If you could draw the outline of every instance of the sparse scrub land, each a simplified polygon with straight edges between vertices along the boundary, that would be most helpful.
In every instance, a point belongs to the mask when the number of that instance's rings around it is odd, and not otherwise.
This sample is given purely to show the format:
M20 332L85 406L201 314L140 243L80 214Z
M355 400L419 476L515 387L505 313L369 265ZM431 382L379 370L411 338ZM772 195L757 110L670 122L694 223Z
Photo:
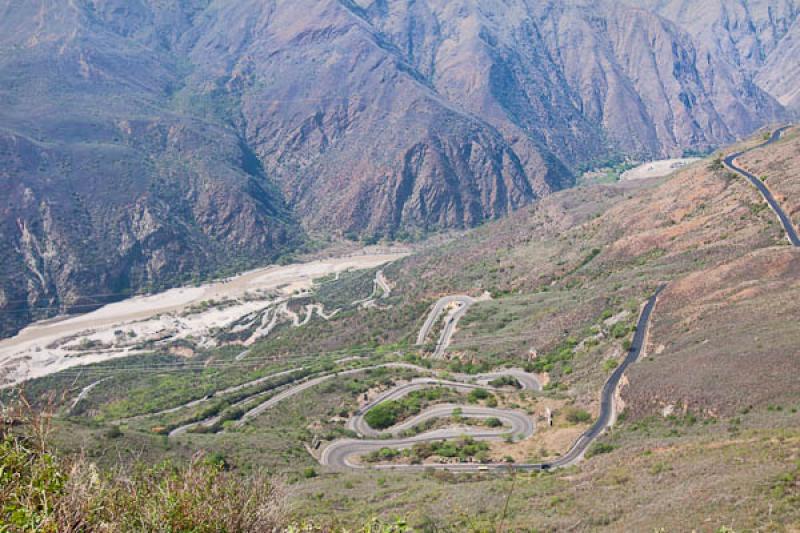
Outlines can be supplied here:
M3 439L0 443L0 521L2 530L11 533L32 531L51 532L80 531L181 531L214 532L223 531L262 532L289 525L285 485L280 479L256 473L244 476L227 471L222 465L199 457L186 466L164 463L153 466L135 465L109 474L98 472L95 466L80 456L64 458L49 448L46 420L36 417L24 421L14 418L31 432L27 433L11 432L8 426L3 426Z
M599 455L610 453L617 448L613 444L602 442L598 442L593 444L586 453L586 458L590 458Z

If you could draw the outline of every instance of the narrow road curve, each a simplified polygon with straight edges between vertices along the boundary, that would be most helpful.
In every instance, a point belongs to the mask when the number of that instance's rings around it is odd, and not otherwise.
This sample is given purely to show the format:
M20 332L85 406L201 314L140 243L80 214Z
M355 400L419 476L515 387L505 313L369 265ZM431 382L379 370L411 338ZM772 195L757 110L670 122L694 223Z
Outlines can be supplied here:
M378 396L370 402L359 409L348 421L346 427L364 437L375 438L387 433L393 434L409 427L413 427L416 423L400 428L392 428L382 431L375 430L365 421L365 415L372 409L383 402L397 400L415 391L436 387L446 387L464 393L468 393L476 389L484 388L484 386L453 381L441 380L429 378L418 378L408 383L394 388Z
M322 452L319 460L320 464L340 468L365 468L363 464L356 463L351 459L388 447L394 449L407 449L418 443L439 441L467 436L475 440L500 440L509 435L518 440L525 439L533 435L535 428L534 420L525 413L514 411L476 406L465 406L453 404L442 404L431 407L413 418L386 430L394 435L428 420L450 416L459 408L462 418L479 419L496 418L504 423L504 427L486 428L464 425L436 430L405 438L364 440L350 439L337 440L326 447ZM428 465L377 465L376 468L401 468L405 470L417 470L430 467ZM477 469L479 465L471 464L472 469ZM451 467L460 465L445 465Z
M102 383L112 378L111 377L107 377L97 381L93 382L82 389L78 396L74 399L69 408L67 414L71 414L75 409L80 402L85 399L92 390Z
M375 282L377 286L381 289L382 293L380 297L382 299L388 298L391 294L391 288L385 275L383 270L379 270L376 275Z
M156 417L177 412L183 409L197 406L228 394L234 393L246 388L259 385L267 381L303 370L303 368L299 367L276 373L267 375L261 378L224 389L216 391L204 397L174 407L159 411L150 413L146 413L125 418L114 421L115 424L123 423L152 417Z
M247 420L259 415L281 401L337 376L354 374L377 368L396 368L414 370L422 373L435 372L430 369L406 363L388 363L379 365L334 372L305 381L293 387L289 386L274 397L247 412L236 426L242 426ZM116 420L112 423L119 424L174 413L187 408L194 407L229 394L281 377L305 370L303 366L267 375L254 380L214 392L204 397L161 411L143 414ZM471 381L480 384L486 384L497 377L506 376L514 377L520 384L522 390L541 390L541 386L536 377L520 369L512 368L479 375L456 374L451 376L458 380ZM191 427L201 425L212 426L220 417L216 416L208 419L183 425L170 432L170 438L186 433ZM246 405L251 401L275 391L263 391L244 398L231 407ZM336 365L361 359L358 355L335 360ZM468 385L464 386L478 388L478 385ZM88 394L88 389L84 395Z
M386 363L378 365L343 370L305 380L295 385L289 385L269 399L250 409L239 419L235 422L234 427L240 427L282 401L335 377L351 375L381 368L390 368L407 369L430 373L429 369L406 363ZM141 417L174 412L186 407L194 406L209 399L214 396L219 396L225 393L234 392L246 387L261 383L270 379L302 370L305 368L298 368L270 375L263 378L221 391L211 396L158 413L147 415L139 415ZM215 416L205 420L189 423L176 428L171 431L168 436L173 437L186 433L191 428L197 426L211 426L219 420L219 416ZM236 407L245 406L253 400L274 393L274 389L257 393L241 400L229 407ZM336 363L345 362L354 358L343 358Z
M614 408L614 395L621 379L628 367L639 359L644 346L651 317L659 296L666 286L662 284L646 303L640 316L631 346L625 359L614 371L605 383L601 392L600 414L594 424L577 439L567 453L552 462L529 464L478 464L472 463L452 464L404 465L377 465L372 468L411 471L420 471L431 468L448 470L455 472L502 471L511 468L526 471L540 471L570 466L580 461L589 447L606 429L613 422ZM365 468L351 460L352 457L365 454L387 446L396 449L408 448L419 442L429 442L463 435L464 431L445 429L422 434L411 438L394 440L358 440L352 439L336 441L327 446L322 452L319 460L321 464L338 468ZM498 434L479 430L469 435L477 440L494 440ZM362 409L357 415L362 415L369 409Z
M535 424L533 419L524 412L470 405L452 404L437 404L404 421L386 430L386 432L395 435L411 429L418 425L434 419L454 416L456 412L460 412L460 417L466 419L477 419L496 418L505 424L501 427L494 428L499 435L511 435L516 439L523 439L532 435L535 429ZM473 429L466 425L467 432ZM481 432L486 433L487 429L483 428Z
M749 149L732 154L724 158L724 165L731 170L743 176L751 182L759 191L765 199L780 221L791 244L796 247L800 247L800 237L791 219L782 208L766 185L759 178L736 164L736 160L743 155L752 151L772 144L779 140L783 132L787 130L790 126L785 126L773 132L769 139L765 142Z
M387 299L391 294L391 288L383 270L378 270L375 278L373 281L373 291L369 296L363 299L352 302L351 306L359 306L363 308L369 308L376 307L376 301L379 299Z
M547 464L537 465L519 465L523 468L534 469L544 469L564 467L574 464L582 458L591 443L599 437L612 422L614 411L614 395L621 379L628 367L639 359L645 342L651 317L659 296L666 286L662 284L647 302L640 316L631 346L625 359L614 371L605 383L601 392L601 400L599 416L592 426L583 434L579 437L567 453L555 461Z
M284 400L331 379L337 377L351 375L381 368L390 368L412 370L427 374L433 370L407 363L386 363L378 365L345 370L313 378L295 386L289 388L250 410L236 423L234 427L241 427L249 420L261 414ZM461 376L479 381L505 375L515 376L523 388L541 389L536 377L530 374L519 376L520 369L511 369L508 373L498 371L493 373L473 376L461 375L455 377ZM445 381L428 378L421 378L416 383L425 385L419 388L431 387L433 383L447 384L451 383L467 391L485 387L484 386L467 383ZM399 397L405 394L397 392L409 385L403 385L382 395L382 399L371 402L367 408L363 407L358 412L362 414L382 401ZM405 391L406 395L410 390Z
M476 301L474 298L464 295L454 295L441 298L435 303L420 331L417 340L417 345L423 345L431 330L441 314L450 306L455 306L445 318L444 326L439 338L434 352L431 358L438 359L443 358L452 338L456 327L459 321Z

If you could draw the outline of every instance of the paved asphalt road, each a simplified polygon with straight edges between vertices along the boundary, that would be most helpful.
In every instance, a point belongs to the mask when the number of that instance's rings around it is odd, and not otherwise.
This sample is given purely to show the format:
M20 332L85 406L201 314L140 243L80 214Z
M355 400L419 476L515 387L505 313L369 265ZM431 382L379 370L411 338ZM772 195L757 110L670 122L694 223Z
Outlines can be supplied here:
M422 373L431 372L430 369L406 363L388 363L379 365L357 368L335 372L304 381L296 385L286 387L272 398L246 412L244 416L237 422L237 426L243 425L246 421L259 415L284 400L337 376L348 375L364 372L371 369L384 368L397 368L415 370ZM491 380L501 376L511 376L516 378L524 390L542 390L536 376L527 373L520 369L496 370L486 374L474 375L458 374L452 376L456 379L466 381L474 380L476 384L459 383L466 391L483 386ZM302 367L269 375L256 380L222 390L203 398L156 413L141 415L118 421L116 423L176 412L182 409L195 406L221 396L279 377L301 371ZM200 422L193 422L179 427L170 432L169 436L173 437L186 433L191 427L199 425L211 426L220 418L215 416ZM274 391L265 391L243 399L232 406L242 406L259 397L274 393ZM361 358L359 357L348 357L335 361L339 364ZM421 380L438 381L430 378L419 378Z
M469 426L454 427L426 432L422 434L406 438L392 439L360 440L350 439L334 441L321 452L320 464L337 468L365 468L350 459L388 447L394 449L405 449L422 442L431 442L467 436L477 440L501 440L509 433L519 440L530 437L535 431L535 421L525 413L500 409L494 409L478 406L467 406L451 404L437 405L402 423L387 430L388 433L395 434L428 420L450 416L455 409L461 409L463 418L485 418L494 417L504 422L504 426L496 428L485 428ZM428 467L428 465L403 465L402 469L420 470ZM439 467L457 467L461 465L435 465ZM385 464L382 468L399 468ZM478 469L479 465L471 464L472 469Z
M748 179L759 191L766 200L779 219L784 228L788 239L793 246L800 247L800 238L795 227L790 218L781 207L768 188L760 179L746 170L736 165L736 159L745 154L751 151L771 144L779 140L782 134L789 126L776 130L766 142L747 150L735 153L728 156L724 159L724 164L730 169L738 173Z
M347 422L347 428L357 433L362 437L376 438L383 434L395 434L415 425L423 420L409 425L401 424L401 426L379 431L372 428L365 420L366 413L379 404L388 401L397 400L415 391L435 387L444 387L468 393L476 389L485 388L481 385L428 378L418 378L407 384L401 385L377 396L374 400L365 405L352 417ZM486 415L487 417L496 415Z
M439 359L443 357L453 335L458 322L475 302L474 298L464 295L454 295L445 297L437 301L427 318L419 333L417 340L417 345L423 345L433 326L441 314L447 307L455 304L458 306L455 311L451 312L446 316L444 326L439 338L432 358Z
M644 345L651 316L659 295L664 290L665 284L658 287L655 293L648 301L639 319L633 341L625 359L614 371L604 385L601 394L600 414L592 427L579 437L567 453L555 461L548 464L536 465L518 465L523 469L543 469L563 467L572 465L581 459L591 443L600 436L611 423L614 411L613 400L614 394L623 374L630 365L638 360Z
M603 432L611 423L614 411L613 398L622 376L628 367L640 357L644 344L651 316L655 307L658 297L665 287L662 284L647 302L639 319L633 341L625 360L615 370L606 382L601 392L600 414L592 426L580 436L566 454L553 462L530 464L483 464L472 463L417 465L378 465L373 468L409 471L420 471L431 468L457 472L502 471L512 468L519 470L545 470L569 466L581 460L588 448ZM320 464L341 468L364 468L349 459L354 456L361 455L386 447L398 449L408 448L419 442L429 442L464 435L463 431L446 429L425 433L407 439L389 440L342 440L333 442L324 449L320 457ZM479 430L469 436L478 440L495 440L499 436L483 430ZM358 413L363 414L370 406ZM478 413L484 416L493 416L483 413Z

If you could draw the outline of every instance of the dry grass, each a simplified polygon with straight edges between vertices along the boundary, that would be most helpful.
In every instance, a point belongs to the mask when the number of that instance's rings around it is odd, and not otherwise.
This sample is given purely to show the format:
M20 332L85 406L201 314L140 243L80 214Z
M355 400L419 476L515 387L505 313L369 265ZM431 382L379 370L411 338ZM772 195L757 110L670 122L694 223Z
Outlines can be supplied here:
M143 464L102 473L82 455L60 457L49 446L50 417L23 404L4 414L0 447L0 522L4 533L35 531L64 533L93 531L112 532L145 531L244 532L266 532L283 530L288 521L286 508L287 496L286 487L281 481L262 474L242 476L198 455L184 468L165 463L153 466Z

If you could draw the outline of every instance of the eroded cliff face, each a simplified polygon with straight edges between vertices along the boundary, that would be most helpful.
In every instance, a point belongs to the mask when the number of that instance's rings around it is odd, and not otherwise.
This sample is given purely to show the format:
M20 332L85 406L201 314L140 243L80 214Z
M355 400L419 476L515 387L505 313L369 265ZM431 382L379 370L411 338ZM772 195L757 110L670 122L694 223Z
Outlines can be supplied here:
M174 283L223 269L268 262L303 241L305 233L388 237L470 226L495 218L572 183L576 168L613 155L663 156L720 145L785 116L783 107L754 82L756 74L738 73L748 52L744 30L736 29L737 47L708 46L699 30L658 2L646 9L617 2L498 0L415 1L353 0L172 0L15 1L0 1L0 185L3 191L0 236L4 251L0 300L4 313L3 335L36 316L102 304L107 295ZM776 24L754 23L752 31L768 59L752 62L764 87L773 87L786 104L794 100L778 76L769 80L769 64L785 69L793 53L789 34L797 14L791 1L764 0Z
M233 160L227 165L191 156L192 150L182 147L180 165L168 155L169 149L159 154L151 151L146 159L134 149L97 146L81 151L74 147L45 144L14 135L0 134L0 152L11 154L0 172L0 185L5 193L0 208L0 241L4 250L0 266L6 333L34 318L57 312L85 311L143 288L165 286L197 278L225 268L242 268L273 260L279 252L298 243L301 232L262 177L235 170Z
M795 113L795 117L800 115L800 17L796 17L793 23L772 53L768 57L762 68L760 68L756 77L756 83L777 98L779 102Z
M720 90L726 92L729 105L738 106L736 93L742 87L757 86L794 111L800 110L800 47L800 3L796 0L717 0L713 1L691 0L646 0L635 4L651 10L672 21L690 34L702 56L708 59L700 64L706 77L710 79L719 78Z
M507 2L431 1L420 3L370 3L370 18L428 75L437 89L504 131L520 133L538 142L566 162L581 160L610 149L649 155L670 155L727 142L767 120L782 116L783 111L773 98L736 73L727 60L705 55L681 26L651 12L618 2L532 2L521 0Z

